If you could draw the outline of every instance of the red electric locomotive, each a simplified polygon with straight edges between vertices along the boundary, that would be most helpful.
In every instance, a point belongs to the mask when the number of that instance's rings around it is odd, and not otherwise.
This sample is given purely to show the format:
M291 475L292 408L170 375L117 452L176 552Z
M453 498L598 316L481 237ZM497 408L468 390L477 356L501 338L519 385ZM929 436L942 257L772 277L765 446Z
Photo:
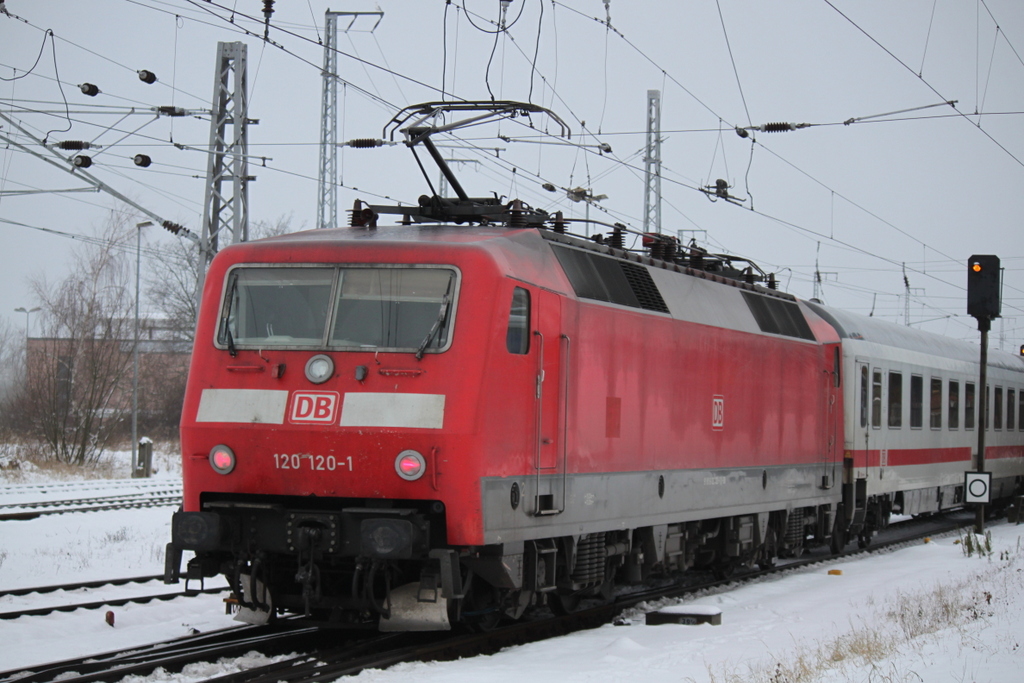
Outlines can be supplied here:
M958 394L956 445L945 450L951 429L907 430L900 436L874 416L872 368L905 376L911 389L899 407L914 427L917 377L931 390L939 379L940 412L950 415L951 383L966 385L971 363L945 348L909 350L900 345L934 342L934 334L907 340L876 322L858 328L853 318L754 283L754 272L695 249L682 256L674 239L649 235L643 254L624 250L621 226L600 242L564 234L564 224L514 202L470 198L454 183L459 199L423 198L417 208L356 207L351 228L313 231L231 246L216 256L207 275L181 426L185 506L174 517L167 576L176 581L183 551L194 551L185 571L189 580L225 573L247 620L262 620L279 611L304 613L344 624L376 624L383 630L444 629L454 620L488 623L540 603L565 612L584 596L607 594L614 583L703 566L725 575L735 568L800 553L809 542L842 546L851 535L866 543L893 511L928 512L959 503L956 483L970 458L964 405ZM1024 413L1001 421L1000 494L1019 492L1024 468ZM1000 406L1024 405L1024 363L1000 357ZM389 210L406 215L406 226L376 227L377 215ZM501 226L420 223L447 219ZM435 152L422 128L408 133ZM892 400L894 382L876 405ZM930 467L939 450L943 468Z

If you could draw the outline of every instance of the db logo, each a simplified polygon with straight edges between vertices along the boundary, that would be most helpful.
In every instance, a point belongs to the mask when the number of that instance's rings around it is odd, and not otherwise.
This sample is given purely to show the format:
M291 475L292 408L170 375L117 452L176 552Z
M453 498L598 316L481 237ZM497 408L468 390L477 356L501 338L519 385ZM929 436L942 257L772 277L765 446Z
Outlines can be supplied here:
M715 431L719 431L724 430L724 396L720 395L713 396L712 415L712 429Z
M339 395L339 392L294 392L289 417L290 423L307 423L330 424L336 420Z

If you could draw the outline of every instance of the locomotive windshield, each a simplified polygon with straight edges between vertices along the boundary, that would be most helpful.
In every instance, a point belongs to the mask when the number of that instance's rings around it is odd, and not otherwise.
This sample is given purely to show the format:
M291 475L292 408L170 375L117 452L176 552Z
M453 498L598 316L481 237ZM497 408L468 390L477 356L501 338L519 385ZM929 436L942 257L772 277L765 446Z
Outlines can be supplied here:
M448 341L456 276L456 272L448 268L408 266L372 267L350 266L344 267L310 266L306 267L239 267L230 272L218 333L218 343L224 347L365 349L419 352L446 348Z

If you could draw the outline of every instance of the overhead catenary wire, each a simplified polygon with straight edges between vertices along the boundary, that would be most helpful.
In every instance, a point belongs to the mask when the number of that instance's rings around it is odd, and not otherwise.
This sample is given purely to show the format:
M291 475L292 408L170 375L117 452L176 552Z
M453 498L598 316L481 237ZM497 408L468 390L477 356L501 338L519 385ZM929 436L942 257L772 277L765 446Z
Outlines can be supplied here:
M832 0L822 0L831 8L893 59L917 78L929 89L944 101L949 101L949 98L945 97L926 79L914 72L913 69L869 33L833 4ZM968 114L960 112L961 117L969 122L994 144L1019 165L1024 167L1024 161L1012 152L987 131L971 122Z
M631 172L633 172L633 169L628 168L630 167L624 167ZM522 173L522 167L520 167L518 172ZM275 169L275 172L280 172L280 169ZM509 166L513 168L516 166L514 165ZM857 205L855 202L851 202L852 204ZM609 171L605 171L606 173L611 172L610 169ZM926 245L925 244L926 247L931 248L930 246ZM283 144L291 144L289 143L280 143ZM594 176L594 177L598 177L599 174ZM552 12L551 14L553 15L556 13ZM444 90L444 87L442 87L441 90ZM814 177L809 175L809 177ZM540 71L537 72L540 73ZM831 125L833 124L828 124Z

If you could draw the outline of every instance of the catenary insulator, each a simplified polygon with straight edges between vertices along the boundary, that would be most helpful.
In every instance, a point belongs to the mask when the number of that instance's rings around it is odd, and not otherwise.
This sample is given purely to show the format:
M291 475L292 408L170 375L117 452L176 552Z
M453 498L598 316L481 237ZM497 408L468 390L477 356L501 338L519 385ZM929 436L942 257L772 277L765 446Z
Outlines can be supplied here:
M762 130L767 133L782 132L787 132L797 129L792 123L780 123L769 123L762 126Z
M151 157L145 154L136 154L133 159L133 163L137 166L144 168L150 166L152 162Z
M181 225L170 221L166 220L161 224L163 228L176 235L183 232L188 235L189 231Z
M157 80L157 76L152 71L146 70L140 70L137 72L140 80L147 84L154 84Z
M83 150L91 148L91 143L84 141L69 140L57 143L56 148L64 150Z
M383 140L377 139L354 139L345 143L345 145L355 148L371 148L383 146Z
M84 83L79 86L82 93L90 97L94 97L100 93L99 87L94 84L90 83Z
M75 167L82 168L89 168L92 164L92 160L90 156L84 155L77 155L72 160Z

